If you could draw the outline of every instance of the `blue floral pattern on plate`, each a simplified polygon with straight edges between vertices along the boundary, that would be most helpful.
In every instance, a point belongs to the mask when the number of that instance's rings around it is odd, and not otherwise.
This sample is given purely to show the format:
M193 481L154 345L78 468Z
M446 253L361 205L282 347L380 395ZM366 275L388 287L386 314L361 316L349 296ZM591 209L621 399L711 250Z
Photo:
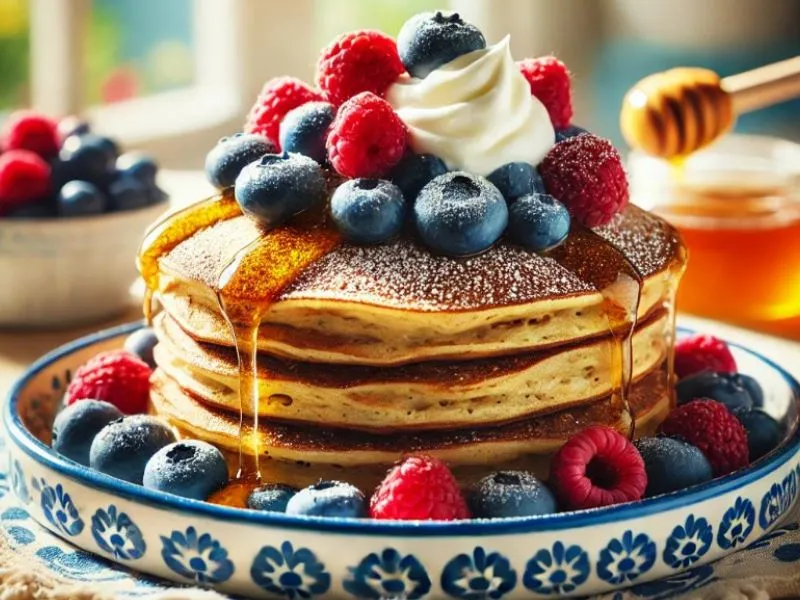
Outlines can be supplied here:
M133 560L143 557L147 548L140 530L125 512L118 512L116 506L110 505L107 510L98 509L92 518L91 532L98 546L104 551L113 555L115 559L126 560Z
M28 504L30 501L30 495L25 480L25 476L22 470L21 463L15 459L10 461L10 482L11 488L14 493L24 504Z
M351 576L344 581L343 586L347 592L358 598L378 599L390 597L401 597L409 600L413 600L424 597L430 590L431 582L426 570L416 557L412 555L403 556L396 550L392 548L385 548L380 555L372 553L365 557L357 566L348 568Z
M783 480L780 485L775 482L764 496L761 503L759 513L759 525L765 530L775 523L785 514L790 510L797 494L797 476L793 470Z
M751 501L738 496L734 504L726 511L718 530L717 537L717 543L723 549L730 549L744 543L754 528L755 520L755 510Z
M590 568L588 555L580 546L574 545L566 547L560 542L556 542L551 550L541 549L528 561L523 580L525 587L532 591L542 594L561 594L573 592L588 579Z
M231 577L234 571L234 564L229 560L227 550L207 532L199 535L194 527L189 527L185 532L173 531L169 537L161 536L162 546L162 557L166 565L175 573L200 585L225 582Z
M663 552L663 558L665 563L674 569L685 568L695 563L708 552L713 541L713 530L704 517L697 518L693 515L689 515L684 524L675 527L669 537Z
M306 548L299 548L295 550L290 542L286 541L281 545L280 549L270 546L263 547L255 558L250 571L252 580L264 590L291 600L298 598L306 599L323 594L328 591L331 581L330 574L325 571L324 564L318 561L314 553Z
M69 537L78 536L84 529L84 523L70 496L59 482L54 488L48 485L42 479L38 485L40 492L40 505L46 519L62 534Z
M632 531L628 530L619 539L612 539L609 543L600 553L600 558L597 565L598 576L605 581L616 585L626 582L630 582L651 569L655 561L656 555L656 544L645 534L634 535Z
M703 565L658 581L644 583L631 587L630 592L635 596L648 598L650 600L664 600L668 598L674 598L691 592L711 583L715 580L713 567L709 565Z
M454 598L474 600L490 599L495 600L501 598L516 586L517 574L506 557L496 552L487 553L485 549L479 546L474 548L472 555L464 554L457 555L446 564L441 575L440 584L445 593Z

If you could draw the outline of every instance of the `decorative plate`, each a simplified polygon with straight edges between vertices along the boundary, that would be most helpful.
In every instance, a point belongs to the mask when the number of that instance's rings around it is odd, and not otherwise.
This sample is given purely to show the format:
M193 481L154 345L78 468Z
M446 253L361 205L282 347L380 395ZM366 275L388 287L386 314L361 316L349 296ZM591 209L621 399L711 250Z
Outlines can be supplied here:
M150 491L89 470L53 453L48 446L50 424L72 371L97 352L121 346L124 336L142 325L134 324L84 337L38 360L13 388L2 415L9 439L11 487L33 517L48 529L78 547L135 570L180 582L212 586L222 591L257 597L313 598L510 598L595 594L674 575L718 559L745 546L772 530L797 501L800 475L800 434L796 431L800 385L780 367L751 350L732 345L740 370L757 378L765 390L765 409L788 425L789 434L780 447L745 470L687 490L626 505L540 517L447 523L413 523L293 517L227 508Z

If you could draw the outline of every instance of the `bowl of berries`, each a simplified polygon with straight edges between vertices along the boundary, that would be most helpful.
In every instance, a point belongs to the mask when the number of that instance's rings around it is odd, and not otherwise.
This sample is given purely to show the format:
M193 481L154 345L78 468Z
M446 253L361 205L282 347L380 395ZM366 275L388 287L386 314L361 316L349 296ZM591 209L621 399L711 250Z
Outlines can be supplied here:
M87 124L75 118L67 118L59 122L32 111L19 111L8 118L0 135L0 269L6 277L6 288L0 299L0 327L61 326L100 320L123 312L130 304L130 287L136 276L133 257L145 229L166 207L166 196L156 183L158 167L150 157L121 151L112 139L91 132Z

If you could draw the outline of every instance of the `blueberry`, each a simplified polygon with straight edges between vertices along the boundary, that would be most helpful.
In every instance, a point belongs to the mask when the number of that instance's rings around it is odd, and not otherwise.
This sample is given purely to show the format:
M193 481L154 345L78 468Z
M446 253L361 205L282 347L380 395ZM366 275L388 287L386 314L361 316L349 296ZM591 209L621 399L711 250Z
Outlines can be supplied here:
M108 188L109 196L109 210L112 212L118 212L138 209L147 206L151 204L151 190L145 183L134 177L129 176L125 177L121 177L112 182Z
M499 190L483 177L464 172L454 171L436 177L421 190L413 208L418 232L428 246L446 255L461 256L476 254L489 248L500 238L508 222L508 208Z
M188 440L170 444L160 449L148 461L144 470L143 481L144 487L196 500L206 500L210 495L224 486L228 481L228 473L227 464L223 455L217 448L207 442L196 440Z
M117 178L126 177L132 177L139 180L147 186L155 186L158 170L158 166L154 159L145 155L134 153L127 153L119 156L116 161L116 174Z
M238 133L228 137L223 137L206 156L205 163L205 172L210 183L221 190L235 185L236 179L244 167L265 155L275 153L277 148L262 135Z
M566 238L570 228L570 216L566 207L551 196L546 194L530 194L517 199L509 208L509 234L514 241L534 251L542 251L550 249L558 245Z
M12 210L4 215L4 218L21 220L30 219L43 219L57 217L57 209L55 204L49 199L43 199L26 203Z
M434 70L462 55L486 48L486 42L482 33L474 26L462 20L457 13L445 13L438 11L418 14L404 23L397 37L397 47L402 62L409 74L417 78L425 78Z
M750 409L753 405L753 401L748 390L742 385L740 380L729 377L725 374L712 372L701 372L680 380L676 386L676 390L679 406L697 398L709 398L724 403L729 410L742 409Z
M565 140L589 132L579 126L571 125L570 126L556 131L556 143L560 142Z
M64 142L59 154L59 158L64 164L65 172L69 179L75 179L90 182L101 188L107 185L114 176L115 166L117 155L114 143L108 138L104 138L91 134L76 136L70 136Z
M52 429L52 446L55 451L64 456L87 467L90 462L89 457L90 449L95 436L108 424L123 417L121 411L113 405L103 401L89 399L78 401L60 411L56 417Z
M75 135L84 135L90 133L90 126L88 122L76 116L68 116L59 121L57 130L60 139L64 140L69 137Z
M721 377L726 378L745 389L749 393L753 403L753 407L760 408L764 406L764 392L760 385L753 377L739 373L720 373Z
M106 474L136 484L141 484L146 465L150 458L163 447L176 441L174 434L169 427L154 417L146 415L134 415L112 421L101 430L92 442L90 452L90 468Z
M546 194L544 183L536 168L526 162L514 162L503 165L488 175L487 179L497 187L509 203L523 196L536 193L541 194Z
M296 489L286 485L278 484L266 484L254 490L249 497L247 504L250 509L257 510L282 513L286 512L287 505L290 499L297 493Z
M557 513L557 503L552 493L543 483L531 474L523 471L501 471L488 476L479 481L473 489L470 495L470 503L474 516L481 518L501 518L551 514Z
M432 154L416 154L409 151L396 166L388 178L401 189L405 198L410 202L414 201L422 188L434 178L448 172L448 168L442 159Z
M104 193L93 184L83 181L70 181L63 186L57 197L57 210L60 217L72 217L94 215L103 213L109 203Z
M784 435L783 427L773 418L761 409L738 409L733 411L746 430L747 434L750 462L754 461L767 454L778 446L782 440Z
M281 148L285 152L298 153L306 156L321 164L325 162L327 157L326 146L326 140L328 131L336 113L334 106L326 102L309 102L287 113L281 122L279 138Z
M712 479L713 473L710 463L698 448L678 439L662 437L640 438L635 444L644 461L648 482L645 494L651 496L684 489L689 487Z
M155 370L156 366L153 355L153 351L158 342L158 340L153 329L149 327L145 327L138 330L127 337L124 343L124 349L132 354L137 356Z
M320 165L308 157L298 154L268 154L244 167L235 182L235 196L243 212L257 219L269 227L278 225L289 218L325 201L326 197L326 182Z
M383 242L395 236L402 228L406 213L406 203L401 191L396 185L384 180L358 178L347 181L338 187L331 198L331 214L334 222L345 238L354 242L367 244Z
M365 517L367 513L367 502L363 493L355 487L347 483L336 481L322 481L301 490L289 500L286 509L286 514L293 515L320 516L346 518L358 518Z

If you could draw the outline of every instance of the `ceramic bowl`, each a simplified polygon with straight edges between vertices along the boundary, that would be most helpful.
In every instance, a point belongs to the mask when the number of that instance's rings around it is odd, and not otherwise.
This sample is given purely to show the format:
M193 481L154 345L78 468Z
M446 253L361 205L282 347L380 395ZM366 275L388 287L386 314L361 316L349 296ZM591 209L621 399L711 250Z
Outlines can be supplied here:
M135 210L79 218L14 220L0 218L0 271L3 275L3 290L0 294L0 327L37 327L68 326L99 321L123 313L131 304L130 289L137 276L134 259L145 230L168 207L165 202Z
M593 594L679 575L687 583L702 565L745 547L773 528L797 501L800 472L800 436L797 432L798 383L778 366L753 351L734 346L734 353L742 371L757 378L765 389L765 409L788 425L783 445L745 470L680 492L625 505L541 517L445 523L423 523L293 517L221 507L146 490L87 469L55 454L47 445L50 423L72 371L97 352L119 346L136 325L101 332L63 347L35 363L13 389L3 415L9 443L11 488L38 522L76 546L135 570L180 582L212 586L220 590L254 597L461 598L511 598Z

